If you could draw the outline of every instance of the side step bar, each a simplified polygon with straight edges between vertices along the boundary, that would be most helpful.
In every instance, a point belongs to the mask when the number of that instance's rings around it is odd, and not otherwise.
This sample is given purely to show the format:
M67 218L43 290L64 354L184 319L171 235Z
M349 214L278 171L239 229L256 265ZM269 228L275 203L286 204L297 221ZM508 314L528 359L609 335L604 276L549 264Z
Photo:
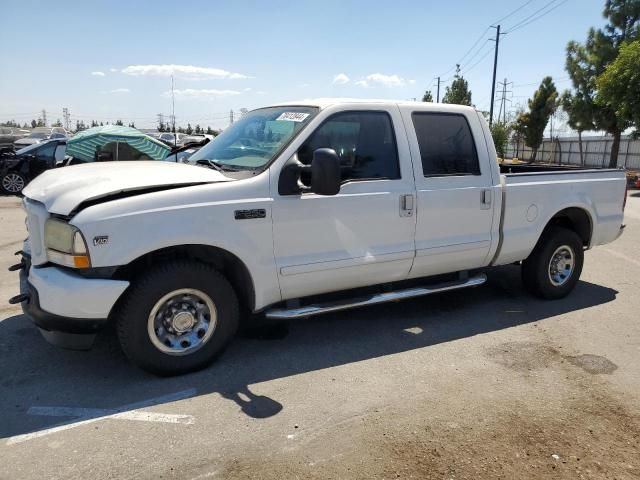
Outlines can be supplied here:
M301 307L285 308L274 308L267 311L265 315L269 319L295 319L302 318L364 306L374 305L387 302L403 300L437 293L482 285L486 282L487 278L485 274L480 274L462 281L449 282L430 286L408 288L406 289L372 295L367 297L361 297L339 301L313 304Z

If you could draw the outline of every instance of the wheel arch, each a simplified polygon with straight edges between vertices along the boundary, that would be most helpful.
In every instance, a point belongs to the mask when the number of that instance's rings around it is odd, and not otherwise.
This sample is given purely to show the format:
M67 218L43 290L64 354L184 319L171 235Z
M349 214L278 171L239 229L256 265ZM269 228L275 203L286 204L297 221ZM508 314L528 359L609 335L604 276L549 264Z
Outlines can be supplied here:
M546 224L542 232L541 236L550 228L554 226L564 227L575 232L581 239L584 247L590 247L593 234L593 218L589 211L581 207L568 207L559 211L552 216Z
M199 261L212 265L226 277L233 287L237 294L241 304L247 307L250 312L254 310L256 299L254 282L249 270L243 261L234 254L222 248L204 244L186 244L166 247L146 253L126 264L117 268L113 277L117 279L131 280L156 263L179 259L185 259Z

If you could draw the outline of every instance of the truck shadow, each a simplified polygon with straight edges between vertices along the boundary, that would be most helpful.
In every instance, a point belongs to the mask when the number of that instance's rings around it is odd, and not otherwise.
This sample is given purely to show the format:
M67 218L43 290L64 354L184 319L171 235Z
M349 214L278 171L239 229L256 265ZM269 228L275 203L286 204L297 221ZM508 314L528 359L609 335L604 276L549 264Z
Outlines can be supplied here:
M613 289L582 281L567 299L549 302L534 299L523 292L518 267L508 266L489 272L489 282L482 287L436 295L415 300L344 312L278 326L271 332L237 339L219 360L206 370L181 377L159 378L147 374L128 364L120 350L113 332L105 332L90 352L64 351L48 345L24 315L16 315L0 322L0 407L4 419L0 423L0 439L38 431L57 425L77 422L81 419L29 415L28 410L34 406L89 407L117 411L127 405L152 405L160 403L148 399L186 390L191 397L215 393L236 403L244 414L253 418L266 418L278 414L286 405L286 398L274 399L252 393L250 386L258 383L421 348L530 323L611 302L618 292Z

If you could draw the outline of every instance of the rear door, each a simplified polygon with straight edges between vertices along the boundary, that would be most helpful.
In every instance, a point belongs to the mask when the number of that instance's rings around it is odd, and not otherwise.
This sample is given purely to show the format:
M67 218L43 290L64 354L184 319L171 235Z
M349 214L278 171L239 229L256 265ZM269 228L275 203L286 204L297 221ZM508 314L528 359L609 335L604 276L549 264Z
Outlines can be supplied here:
M403 107L403 117L407 130L414 168L417 196L416 256L410 277L418 277L477 268L488 264L492 243L495 197L500 187L492 185L492 175L488 153L481 124L475 111L463 109L449 113Z
M341 158L342 184L340 192L334 196L323 196L312 193L280 195L277 190L277 177L272 184L274 198L273 213L274 249L282 296L286 299L392 281L406 279L414 258L415 219L413 201L415 190L410 154L399 110L396 105L355 106L348 111L339 111L330 115L303 140L295 155L302 163L310 164L315 148L333 148Z

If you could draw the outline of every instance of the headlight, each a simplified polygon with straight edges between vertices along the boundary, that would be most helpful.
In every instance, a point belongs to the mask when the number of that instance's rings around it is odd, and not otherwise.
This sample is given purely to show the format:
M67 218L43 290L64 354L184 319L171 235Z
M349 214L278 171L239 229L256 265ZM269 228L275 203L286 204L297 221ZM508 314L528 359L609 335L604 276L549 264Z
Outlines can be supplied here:
M61 220L50 218L45 222L45 244L49 261L58 264L74 268L90 268L91 264L85 241L80 231L75 227Z

